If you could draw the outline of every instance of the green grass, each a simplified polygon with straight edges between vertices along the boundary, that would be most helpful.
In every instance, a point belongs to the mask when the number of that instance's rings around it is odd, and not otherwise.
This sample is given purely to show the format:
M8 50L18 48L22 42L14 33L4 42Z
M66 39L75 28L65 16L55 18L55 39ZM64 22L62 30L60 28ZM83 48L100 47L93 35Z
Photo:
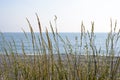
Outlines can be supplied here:
M31 24L30 23L28 19L27 20L31 34L31 41L29 40L27 35L25 31L23 30L27 40L31 42L32 42L33 55L27 55L25 50L23 41L21 41L22 47L22 55L17 54L16 44L13 38L12 44L14 42L14 46L11 45L11 42L6 41L4 37L1 32L1 36L4 42L2 46L3 52L0 56L0 80L120 80L120 59L119 57L115 57L115 54L119 54L119 52L115 52L116 47L118 40L119 42L120 34L120 30L116 32L117 23L115 21L115 25L114 27L111 20L111 30L108 34L105 45L106 45L106 51L102 52L101 49L96 49L96 45L94 45L95 36L94 31L94 22L91 23L91 31L86 31L83 22L81 24L80 42L77 41L79 41L77 37L75 38L76 46L74 47L73 48L68 38L64 39L61 37L57 31L57 29L54 31L52 24L50 22L50 27L51 27L53 42L51 39L47 29L46 30L46 36L47 40L45 40L43 36L42 29L38 15L36 14L39 30L39 36L35 36L35 34ZM59 41L60 41L64 44L63 47L65 54L61 54L59 47ZM83 40L85 43L84 49L85 50L81 51L83 44ZM57 54L53 54L55 50ZM87 38L88 36L89 41L88 43ZM35 50L37 47L37 53ZM55 23L56 25L56 21L55 19ZM13 49L15 49L15 53L14 51ZM80 47L77 46L80 45ZM80 55L83 54L85 55ZM103 54L105 55L100 55Z

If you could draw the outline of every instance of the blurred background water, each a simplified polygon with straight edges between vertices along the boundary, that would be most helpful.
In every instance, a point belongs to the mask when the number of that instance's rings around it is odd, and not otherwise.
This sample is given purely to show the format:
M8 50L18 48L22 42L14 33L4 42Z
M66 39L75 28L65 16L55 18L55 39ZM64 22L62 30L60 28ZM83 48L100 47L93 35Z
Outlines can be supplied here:
M40 37L39 33L35 33L36 41L35 46L34 50L33 48L31 33L26 33L27 37L26 37L24 33L20 32L22 33L3 33L0 37L0 52L2 53L6 52L5 51L4 47L5 48L9 51L8 52L12 51L9 49L12 48L12 50L15 54L16 53L22 54L23 52L23 47L25 51L25 52L29 54L32 54L33 52L33 50L36 51L37 53L38 49L42 51L42 47L40 47L39 39ZM86 47L84 46L88 46L85 44L90 44L88 36L85 39L85 36L82 40L82 46L81 43L81 34L79 33L59 33L59 34L65 42L65 45L58 36L57 38L56 36L57 43L59 47L60 53L66 53L64 47L66 47L68 53L73 52L73 53L76 52L79 54L86 54L81 52L85 52L82 50L85 50ZM109 34L105 33L95 33L94 39L94 43L91 45L94 45L97 50L97 51L101 50L101 53L106 53L106 43L107 35ZM56 44L54 40L53 35L52 33L49 33L50 39L51 39L54 53L58 52L56 50ZM118 52L119 52L119 49L120 41L118 41L117 46L115 50ZM46 42L47 42L47 40L46 33L43 33L43 37ZM37 48L36 46L37 44Z

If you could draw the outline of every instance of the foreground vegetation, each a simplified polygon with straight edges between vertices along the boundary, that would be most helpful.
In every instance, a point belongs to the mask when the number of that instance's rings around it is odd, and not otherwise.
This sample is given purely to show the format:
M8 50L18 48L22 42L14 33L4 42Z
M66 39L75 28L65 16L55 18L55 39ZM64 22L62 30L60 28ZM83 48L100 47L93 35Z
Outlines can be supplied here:
M97 49L95 44L94 43L95 38L94 29L94 24L92 21L91 26L91 30L90 32L85 30L85 26L82 22L81 25L80 42L78 42L78 38L77 37L75 38L76 46L72 48L69 39L64 40L59 34L56 28L56 32L54 30L51 23L50 24L52 35L53 40L51 40L51 36L49 34L47 28L46 31L46 36L47 40L44 39L42 32L42 28L40 24L39 18L36 14L38 23L39 29L39 36L36 37L33 30L31 25L28 19L27 20L30 29L31 35L31 39L33 51L32 53L35 55L27 55L26 50L25 50L23 41L21 41L22 47L22 56L21 54L17 54L16 44L14 40L13 39L14 46L11 46L11 42L7 42L1 34L1 36L4 42L9 48L4 47L6 46L1 45L3 50L3 53L1 53L0 58L0 80L120 80L120 59L118 55L116 58L115 54L119 54L119 50L118 48L116 52L117 44L119 41L120 36L120 32L119 30L116 34L116 21L114 27L112 27L113 25L111 21L111 31L109 32L105 42L106 48L104 52L99 49ZM66 53L62 54L61 53L59 46L59 41L60 41L64 44L63 48L65 52ZM23 29L24 35L25 33L26 38L29 41L28 37L25 31ZM16 49L16 52L12 49ZM83 54L85 55L81 55L81 53ZM53 54L56 53L58 54ZM100 55L103 54L105 55Z

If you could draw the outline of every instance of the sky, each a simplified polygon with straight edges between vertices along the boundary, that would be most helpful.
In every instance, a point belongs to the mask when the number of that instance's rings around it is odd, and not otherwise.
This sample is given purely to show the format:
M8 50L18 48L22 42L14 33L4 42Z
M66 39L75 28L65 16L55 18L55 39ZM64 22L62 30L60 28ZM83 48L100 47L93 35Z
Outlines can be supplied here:
M117 27L120 28L120 9L119 11L120 5L120 0L0 0L0 31L3 32L22 32L22 28L23 29L27 32L29 32L29 28L26 18L29 19L30 22L33 27L34 31L37 32L39 31L38 27L35 13L37 13L40 19L41 24L43 31L44 32L46 28L50 31L50 21L53 25L54 30L55 28L55 23L54 18L55 20L55 14L57 17L57 22L56 20L58 32L80 32L81 22L83 22L85 27L86 27L86 30L90 30L91 28L91 22L94 22L94 31L97 32L106 32L110 31L110 18L113 22L114 23L117 19ZM114 24L113 25L114 27Z

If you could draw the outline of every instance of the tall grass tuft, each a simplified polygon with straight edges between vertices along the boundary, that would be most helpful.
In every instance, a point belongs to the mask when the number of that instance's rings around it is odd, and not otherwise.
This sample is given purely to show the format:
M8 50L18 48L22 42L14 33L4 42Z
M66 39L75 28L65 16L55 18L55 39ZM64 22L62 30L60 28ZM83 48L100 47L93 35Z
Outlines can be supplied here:
M79 37L75 37L75 47L73 46L68 37L67 37L63 39L57 31L57 24L56 25L57 18L55 15L55 26L53 26L50 21L51 32L52 31L50 34L47 28L45 34L43 34L41 25L40 20L37 14L36 13L37 22L39 29L39 35L35 35L35 33L33 27L28 19L26 19L28 23L30 31L30 36L23 30L25 37L28 42L28 46L32 45L32 50L28 53L25 49L25 45L22 39L21 42L21 48L22 54L18 54L16 43L13 38L12 41L7 41L2 33L1 34L2 43L0 44L2 52L1 51L0 58L0 80L120 80L120 58L118 54L120 53L120 50L117 44L120 42L119 40L120 36L120 30L116 31L117 29L117 23L116 21L113 27L112 19L111 22L111 26L110 24L111 29L106 38L106 39L105 43L106 47L105 51L102 51L101 48L98 49L95 44L96 34L95 36L94 29L94 22L91 22L91 31L87 31L82 21L81 25L80 38ZM63 46L64 53L63 54L60 50L60 46L62 42ZM55 27L56 28L55 31L53 27Z

